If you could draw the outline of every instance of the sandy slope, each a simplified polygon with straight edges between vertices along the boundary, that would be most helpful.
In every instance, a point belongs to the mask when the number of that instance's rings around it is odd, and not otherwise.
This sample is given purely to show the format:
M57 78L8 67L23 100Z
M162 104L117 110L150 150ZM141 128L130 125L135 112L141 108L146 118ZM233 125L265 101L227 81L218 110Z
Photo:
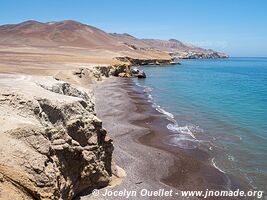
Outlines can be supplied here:
M30 53L26 56L31 60L35 58L41 61L49 59L55 61L66 61L88 63L92 63L111 64L116 63L115 57L124 56L128 56L136 58L143 58L147 59L152 58L167 59L171 58L167 53L159 51L147 49L145 50L133 49L122 41L118 41L113 35L91 26L83 24L79 22L70 20L66 20L59 22L53 22L43 23L35 21L28 21L18 24L6 25L0 26L0 47L1 52L8 53L12 51L13 55L8 56L4 55L2 59L9 60L11 56L23 57L25 61L25 55L18 55L19 52L24 53ZM55 56L52 59L51 56Z

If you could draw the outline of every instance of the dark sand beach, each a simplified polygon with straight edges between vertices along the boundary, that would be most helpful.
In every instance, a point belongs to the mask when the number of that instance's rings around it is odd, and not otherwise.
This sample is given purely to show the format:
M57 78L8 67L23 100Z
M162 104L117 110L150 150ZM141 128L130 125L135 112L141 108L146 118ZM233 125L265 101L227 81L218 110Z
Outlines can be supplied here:
M0 36L0 200L151 200L167 199L192 200L244 200L267 199L267 61L267 39L262 35L267 35L266 20L267 3L248 1L233 2L207 1L77 1L35 1L28 2L15 0L1 2Z
M225 190L232 186L229 178L211 165L208 163L208 154L199 149L189 150L185 150L175 147L169 145L165 142L171 134L166 127L168 121L165 116L157 111L152 107L142 89L136 86L132 79L127 79L111 78L100 84L95 87L96 109L96 113L103 121L103 125L107 130L110 136L114 141L115 150L114 151L114 156L116 164L125 170L126 176L119 185L106 188L111 191L118 191L126 188L128 192L132 190L140 192L143 188L154 191L160 189L170 190L171 189L177 192L184 190ZM82 199L93 198L102 199L106 189L99 190L103 194L96 197L91 195L82 197ZM182 196L165 197L171 199L182 199ZM110 199L117 199L120 197L107 197ZM151 199L151 197L146 198Z

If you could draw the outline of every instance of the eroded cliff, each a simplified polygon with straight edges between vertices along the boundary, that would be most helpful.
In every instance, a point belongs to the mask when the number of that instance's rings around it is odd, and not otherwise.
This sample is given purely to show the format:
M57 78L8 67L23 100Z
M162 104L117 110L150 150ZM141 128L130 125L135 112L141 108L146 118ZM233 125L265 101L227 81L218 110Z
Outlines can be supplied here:
M112 160L113 145L111 139L106 136L106 131L102 128L102 123L96 116L94 110L94 105L91 94L84 90L75 88L68 83L46 76L14 75L2 74L0 77L0 119L1 123L0 136L0 199L71 199L81 192L92 189L107 186L111 180L112 170L115 166Z

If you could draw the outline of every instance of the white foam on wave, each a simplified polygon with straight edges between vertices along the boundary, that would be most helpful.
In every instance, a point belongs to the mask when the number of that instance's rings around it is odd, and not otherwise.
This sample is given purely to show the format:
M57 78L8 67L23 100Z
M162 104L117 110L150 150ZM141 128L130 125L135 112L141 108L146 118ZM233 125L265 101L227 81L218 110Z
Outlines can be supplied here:
M167 116L167 119L171 119L170 120L174 119L174 115L172 113L168 112L162 108L158 105L156 104L151 105L159 112Z
M153 89L152 88L148 86L144 86L143 89L144 87L143 91L147 93L153 91Z
M153 102L153 96L150 94L148 94L148 100L149 98L148 102Z
M197 139L196 138L192 132L190 128L190 126L180 126L177 124L171 124L171 123L167 125L167 128L173 132L181 133L182 134L186 134L190 135L193 139Z
M212 166L225 175L226 179L226 186L227 190L230 190L232 188L232 184L231 180L225 171L223 170L219 167L218 166L215 161L215 157L214 156L211 160Z
M188 135L195 140L196 140L196 138L193 133L195 130L200 131L202 131L196 126L191 125L183 126L179 126L173 114L167 111L160 106L155 103L153 97L151 93L153 90L153 88L148 86L143 86L136 82L136 85L143 88L143 91L147 94L148 100L148 102L152 103L152 107L156 109L159 112L166 116L166 117L171 123L167 125L167 127L170 131L181 134Z
M142 88L144 87L142 86L137 82L134 83L139 87L143 87Z
M137 82L135 82L137 86L143 88L143 93L144 91L147 95L147 99L148 98L147 102L151 103L155 102L152 100L154 100L152 95L149 93L153 91L153 88L152 88L148 86L143 86L141 85Z
M217 166L214 160L215 159L214 156L211 160L212 165L218 170L221 172L225 174L225 171L224 171Z
M174 135L170 136L167 140L167 144L178 147L184 149L196 149L198 146L198 144L195 139L190 138L186 135Z

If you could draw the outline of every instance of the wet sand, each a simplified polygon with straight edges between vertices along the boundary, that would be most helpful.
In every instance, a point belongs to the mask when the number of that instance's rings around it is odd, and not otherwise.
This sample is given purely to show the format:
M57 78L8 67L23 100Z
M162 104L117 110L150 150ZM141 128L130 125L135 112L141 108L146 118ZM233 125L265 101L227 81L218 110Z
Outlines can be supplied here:
M169 122L164 115L155 110L149 102L142 89L136 86L132 79L122 79L113 77L100 84L95 87L96 109L97 116L103 121L103 125L107 130L109 135L114 141L115 150L114 151L114 156L116 164L125 170L126 175L121 184L114 187L109 187L108 190L113 191L123 190L123 189L139 191L145 188L149 190L153 190L164 189L168 190L172 189L176 192L183 190L225 190L233 186L230 178L209 164L209 157L207 153L198 148L194 149L183 149L169 145L166 141L174 135L165 127ZM95 197L91 195L81 197L81 199L105 199L102 195ZM168 199L184 199L180 196L166 197ZM118 197L108 197L108 199L121 199ZM142 197L142 199L151 199L151 197ZM103 194L105 189L99 190ZM193 196L189 199L196 199ZM135 197L131 199L140 199ZM125 200L125 197L120 198ZM159 197L154 198L159 200ZM214 197L209 199L215 199Z

